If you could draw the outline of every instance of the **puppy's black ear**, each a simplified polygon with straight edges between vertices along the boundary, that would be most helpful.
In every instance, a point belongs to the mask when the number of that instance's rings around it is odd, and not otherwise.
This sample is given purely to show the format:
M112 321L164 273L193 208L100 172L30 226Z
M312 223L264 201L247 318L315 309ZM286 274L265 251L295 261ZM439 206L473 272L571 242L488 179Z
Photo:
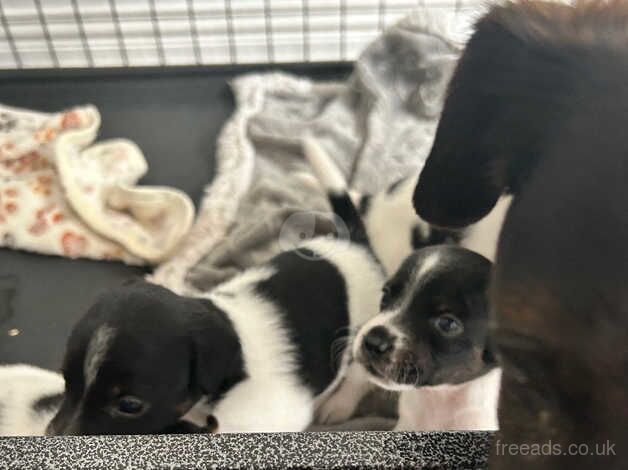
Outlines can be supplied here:
M546 19L553 17L542 9L553 10L553 6L540 7L531 2L494 7L478 24L459 62L451 81L432 149L420 176L413 198L415 210L426 222L445 227L462 227L478 221L492 209L500 195L505 191L516 193L520 184L531 170L546 135L561 119L554 119L557 112L556 102L569 94L564 92L566 68L559 48L551 47L551 35L555 24Z
M203 311L192 313L190 323L190 334L192 342L191 386L205 395L209 395L210 400L218 397L232 385L242 380L245 376L244 363L239 338L228 317L210 301L198 300L199 304L203 306Z

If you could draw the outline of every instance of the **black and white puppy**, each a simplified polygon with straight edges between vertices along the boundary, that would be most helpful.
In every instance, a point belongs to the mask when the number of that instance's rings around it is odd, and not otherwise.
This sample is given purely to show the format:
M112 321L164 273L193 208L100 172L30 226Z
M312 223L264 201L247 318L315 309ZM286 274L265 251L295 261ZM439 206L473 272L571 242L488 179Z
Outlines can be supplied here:
M413 251L410 242L412 231L421 231L423 244L453 242L445 238L457 234L435 229L413 215L412 194L416 178L409 178L373 197L375 203L362 212L373 249L388 269L401 264L386 285L381 303L382 312L361 328L353 342L352 353L336 383L317 410L317 419L324 423L339 423L351 415L372 383L389 390L401 391L398 430L496 429L496 403L500 374L487 341L488 318L487 293L491 267L491 262L479 254L453 245L443 245ZM337 167L314 138L304 139L304 152L339 218L351 218L351 213L345 214L348 204L340 205L338 201L349 200L344 178ZM494 249L493 227L501 214L496 211L497 216L487 217L480 227L461 233L461 239L476 242L478 248ZM392 229L397 219L401 220L399 231ZM488 242L481 237L487 233ZM452 330L442 331L447 325Z
M418 250L406 259L399 270L386 284L381 302L381 313L363 326L353 342L353 357L367 369L369 380L385 389L401 391L399 403L399 421L395 429L411 431L464 430L497 430L497 401L500 374L488 340L488 305L487 296L491 267L491 263L479 254L452 245L441 245Z
M394 183L384 190L371 195L353 196L359 208L373 250L380 260L389 276L394 275L408 255L421 248L440 244L455 244L480 254L494 262L497 243L505 215L511 203L511 197L507 195L500 198L493 209L477 222L461 229L443 228L429 223L417 215L413 205L413 196L420 173L414 176L407 177Z
M0 436L35 436L44 435L48 424L56 412L63 396L64 384L63 377L58 373L25 364L0 365Z
M221 432L302 431L310 424L316 406L336 377L342 354L334 354L333 345L338 344L350 329L355 329L377 314L384 274L370 247L356 210L354 220L347 222L352 240L321 237L306 242L297 248L280 254L265 265L247 270L200 298L185 298L161 287L141 282L128 283L102 295L75 327L68 342L63 369L66 385L65 398L48 431L53 434L121 434L156 433L183 417L202 426L210 411L217 418Z
M400 179L385 189L374 194L358 195L351 195L358 207L373 250L384 267L388 276L395 273L409 254L420 248L437 244L456 243L460 241L461 235L459 231L441 229L429 224L416 215L412 203L412 197L418 176ZM309 143L310 152L313 147L314 143Z
M371 247L386 271L387 276L392 276L399 268L405 259L414 251L424 247L440 244L455 244L480 254L494 262L497 243L504 217L511 203L511 197L507 195L500 198L493 209L477 222L463 228L443 228L429 223L416 214L413 204L413 196L421 172L415 175L402 178L383 190L372 194L349 193L358 209L367 233ZM347 182L320 144L312 136L304 138L304 154L311 162L313 157L320 161L325 161L323 173L318 174L318 183L323 185L323 191L335 191L338 195Z

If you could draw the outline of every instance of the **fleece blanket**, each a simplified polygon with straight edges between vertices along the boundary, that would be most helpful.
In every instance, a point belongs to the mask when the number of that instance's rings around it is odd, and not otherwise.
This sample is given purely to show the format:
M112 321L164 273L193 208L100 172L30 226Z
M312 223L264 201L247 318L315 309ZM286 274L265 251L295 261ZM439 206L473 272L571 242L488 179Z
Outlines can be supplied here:
M113 259L132 264L157 263L169 256L193 223L194 209L188 196L177 190L161 187L139 187L135 184L148 168L143 154L133 142L121 139L110 140L92 145L100 126L100 115L94 106L82 106L51 114L0 105L0 246L74 258Z
M223 128L216 147L217 174L206 190L197 221L179 252L172 259L158 267L150 279L178 292L191 294L211 288L250 266L261 263L283 250L292 248L306 236L316 236L325 230L321 215L329 210L328 204L304 160L301 149L303 135L310 133L335 160L354 190L364 193L374 193L402 177L418 171L430 149L447 84L467 35L472 17L441 10L420 9L391 27L366 48L357 61L350 77L344 82L322 83L281 73L252 74L239 77L231 83L236 102L236 112Z

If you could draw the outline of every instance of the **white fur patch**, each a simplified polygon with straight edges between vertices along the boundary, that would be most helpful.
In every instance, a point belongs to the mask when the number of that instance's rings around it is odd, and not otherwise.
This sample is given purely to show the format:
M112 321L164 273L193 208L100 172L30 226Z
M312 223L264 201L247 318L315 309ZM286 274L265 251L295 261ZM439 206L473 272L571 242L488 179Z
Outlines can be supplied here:
M461 246L484 256L494 263L497 248L497 244L505 216L506 216L512 200L512 196L502 196L489 214L475 224L468 227L460 243Z
M440 260L440 256L439 252L434 252L426 257L419 266L417 271L414 276L415 288L411 290L416 291L416 286L421 283L428 273L435 268L438 264Z
M302 431L311 423L316 400L310 390L302 384L297 369L295 347L281 322L281 315L274 304L256 294L254 288L259 282L272 276L275 272L274 268L264 267L250 269L206 295L228 315L240 339L247 378L230 389L214 407L213 412L219 423L221 432L281 432ZM347 287L350 327L354 328L377 314L381 288L384 281L383 274L369 252L363 247L324 238L317 238L301 245L318 253L324 253L327 261L335 265L344 278Z
M95 380L101 365L105 358L115 334L115 329L107 325L101 325L94 333L88 344L84 365L85 390L87 391Z
M347 191L346 179L340 170L320 144L317 139L308 135L303 140L303 148L304 154L310 165L314 173L325 190L337 194L343 193Z
M33 406L39 399L64 392L64 380L60 374L28 365L17 364L0 366L0 436L41 436L45 434L45 430L55 413L55 409L45 410L36 413Z
M498 429L497 409L501 375L501 369L494 369L480 377L461 384L453 385L427 386L404 391L400 394L399 407L399 421L394 429L398 431L452 431L473 430L490 431Z
M399 267L405 258L413 251L412 240L413 231L417 225L425 238L429 236L429 225L416 215L412 202L412 197L418 179L418 175L407 178L390 194L385 189L371 196L368 211L364 214L363 221L373 250L383 265L387 274L392 275ZM342 194L348 191L346 179L336 164L315 138L307 135L303 140L303 148L304 154L318 180L325 191L334 194ZM351 194L354 204L357 198L355 194Z
M255 293L254 288L257 283L272 276L275 271L269 267L249 270L224 284L207 296L228 315L239 337L246 371L248 377L233 387L215 406L213 412L219 423L220 432L260 432L301 431L310 423L313 411L313 396L298 379L293 345L280 321L280 316L275 306Z
M352 416L361 400L371 388L367 373L361 364L354 361L350 365L344 364L333 383L328 389L317 397L316 422L322 424L330 424L339 423L347 420ZM344 356L348 358L348 354Z
M429 225L417 216L412 204L412 197L418 179L418 175L402 182L392 194L382 191L372 196L368 210L364 217L364 223L372 246L374 251L384 266L385 270L388 275L394 274L408 255L413 252L412 239L412 234L417 225L426 238L429 234Z
M384 274L370 252L364 247L345 242L319 237L304 243L303 247L308 248L317 253L325 253L325 259L336 267L345 280L348 300L348 307L351 329L357 328L378 314L382 288L385 281Z

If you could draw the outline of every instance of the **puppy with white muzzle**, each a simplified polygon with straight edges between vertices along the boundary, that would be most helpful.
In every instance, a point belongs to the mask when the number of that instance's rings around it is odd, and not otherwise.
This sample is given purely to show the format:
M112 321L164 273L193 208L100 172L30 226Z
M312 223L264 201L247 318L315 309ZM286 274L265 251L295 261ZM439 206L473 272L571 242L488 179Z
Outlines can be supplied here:
M393 391L400 391L398 410L399 418L394 430L407 431L473 430L497 430L497 406L501 374L488 337L488 305L487 294L492 264L479 254L451 245L439 245L418 250L406 259L399 270L385 285L381 302L381 313L362 326L352 343L351 366L320 408L319 419L327 423L340 422L350 415L370 388L369 383Z
M352 354L347 357L343 371L318 408L317 419L323 423L338 423L352 415L360 400L369 390L369 382L390 390L401 391L397 430L430 430L497 429L496 412L500 373L487 339L488 323L487 291L492 263L482 255L454 245L433 246L412 252L412 247L446 242L475 244L479 251L492 250L507 200L481 223L467 231L456 233L434 228L413 215L411 196L415 179L409 178L376 195L361 212L375 253L387 269L398 267L384 288L380 314L362 327L353 341ZM337 215L342 218L351 218L349 198L341 172L314 138L307 138L304 143L304 150ZM397 218L402 221L398 231L390 230ZM386 244L397 241L398 245L394 250Z
M419 250L406 259L399 270L386 284L381 302L381 313L363 326L358 333L353 344L353 355L357 362L363 364L370 381L385 389L401 391L399 406L399 421L395 430L429 431L446 430L497 430L497 401L500 373L488 339L488 311L487 292L492 264L483 257L465 249L453 246L438 246Z

